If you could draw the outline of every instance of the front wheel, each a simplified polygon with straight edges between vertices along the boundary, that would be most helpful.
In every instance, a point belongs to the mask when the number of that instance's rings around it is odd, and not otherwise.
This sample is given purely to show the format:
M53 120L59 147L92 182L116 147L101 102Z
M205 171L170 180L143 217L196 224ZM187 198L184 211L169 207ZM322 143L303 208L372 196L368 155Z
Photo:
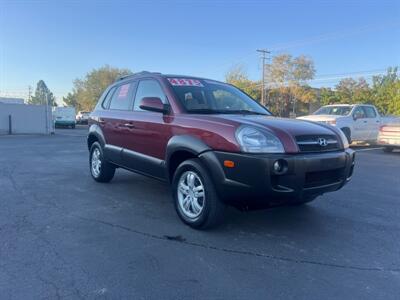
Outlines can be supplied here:
M197 229L205 229L214 227L222 221L225 209L225 204L221 202L217 194L213 183L207 171L202 165L198 159L190 159L182 163L176 170L172 183L172 189L175 207L178 215L185 224Z
M115 166L110 163L104 159L103 151L101 146L98 142L94 142L90 149L90 154L89 158L90 170L93 179L99 182L107 182L111 181L114 176L115 172Z

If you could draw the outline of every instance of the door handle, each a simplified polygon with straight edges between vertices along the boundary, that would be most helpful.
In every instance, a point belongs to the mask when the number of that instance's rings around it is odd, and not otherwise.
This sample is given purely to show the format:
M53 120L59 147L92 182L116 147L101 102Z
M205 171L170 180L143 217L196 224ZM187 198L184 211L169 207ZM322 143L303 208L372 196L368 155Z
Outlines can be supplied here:
M379 119L378 121L377 119L376 123L380 123Z
M135 126L131 123L126 123L122 125L125 127L130 128L135 128Z
M367 121L362 121L365 123L367 123Z

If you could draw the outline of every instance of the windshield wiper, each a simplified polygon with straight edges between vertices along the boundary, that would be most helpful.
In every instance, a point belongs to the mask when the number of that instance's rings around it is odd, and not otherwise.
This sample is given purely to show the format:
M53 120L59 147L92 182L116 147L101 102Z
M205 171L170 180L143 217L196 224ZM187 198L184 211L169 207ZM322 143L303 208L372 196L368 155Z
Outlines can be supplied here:
M262 115L270 115L266 113L259 112L248 110L225 110L227 111L223 111L223 113L232 114L245 114Z
M270 114L253 111L247 110L224 110L206 109L191 109L187 111L190 113L211 114L243 114L262 115L268 115Z
M225 112L223 112L218 110L210 109L189 109L188 112L191 113L208 114L220 114Z

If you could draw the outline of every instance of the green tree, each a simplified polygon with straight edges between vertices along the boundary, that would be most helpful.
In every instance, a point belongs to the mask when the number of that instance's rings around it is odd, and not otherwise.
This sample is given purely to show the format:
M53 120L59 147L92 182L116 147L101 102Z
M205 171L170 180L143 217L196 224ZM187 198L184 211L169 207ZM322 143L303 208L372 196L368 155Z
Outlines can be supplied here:
M336 91L331 89L331 88L322 87L320 90L320 103L322 106L332 104L339 103L339 99Z
M266 80L269 86L268 97L270 104L275 103L274 113L285 116L289 115L289 109L296 113L298 104L299 101L302 104L308 103L316 101L316 96L315 91L306 83L315 77L315 67L312 59L303 55L297 57L287 54L282 54L274 57L266 69Z
M56 100L53 94L49 89L43 80L39 80L36 87L35 93L28 102L29 104L42 105L49 104L47 105L53 106L57 106Z
M249 79L245 70L243 66L241 65L237 65L233 67L226 73L225 78L226 82L227 82L237 87L242 90L249 95L254 99L255 99L260 102L261 95L260 82L258 81L253 81Z
M300 55L292 60L292 68L291 66L292 72L292 81L300 85L304 85L310 80L314 78L316 70L315 69L314 63L312 59L306 56L302 55Z
M70 92L66 95L68 96L63 97L63 101L67 106L78 107L78 100L76 94L72 92L72 93Z
M86 74L84 78L80 79L76 79L73 83L73 90L70 96L67 95L66 99L70 105L71 104L76 103L75 106L77 110L84 111L90 111L93 109L104 90L120 76L127 75L133 73L128 69L120 69L106 65L104 66L93 70Z
M400 80L397 67L388 69L385 75L374 76L372 82L372 89L373 99L374 103L377 107L383 114L387 114L400 115Z

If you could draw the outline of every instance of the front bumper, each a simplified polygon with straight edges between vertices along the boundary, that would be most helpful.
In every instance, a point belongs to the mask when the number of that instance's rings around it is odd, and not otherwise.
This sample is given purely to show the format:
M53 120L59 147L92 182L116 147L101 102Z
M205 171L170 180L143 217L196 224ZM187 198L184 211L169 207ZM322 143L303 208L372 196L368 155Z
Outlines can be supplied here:
M59 120L55 120L55 123L53 123L57 126L69 126L74 125L77 123L74 121Z
M218 194L224 201L234 205L241 205L251 206L252 204L266 206L274 206L299 201L307 197L311 197L338 190L350 180L353 173L354 166L355 152L349 148L344 151L303 154L250 154L209 151L202 153L199 157L207 167L215 183ZM274 169L273 165L278 159L286 165L284 172L278 174ZM228 168L223 166L226 160L234 162L234 167Z

